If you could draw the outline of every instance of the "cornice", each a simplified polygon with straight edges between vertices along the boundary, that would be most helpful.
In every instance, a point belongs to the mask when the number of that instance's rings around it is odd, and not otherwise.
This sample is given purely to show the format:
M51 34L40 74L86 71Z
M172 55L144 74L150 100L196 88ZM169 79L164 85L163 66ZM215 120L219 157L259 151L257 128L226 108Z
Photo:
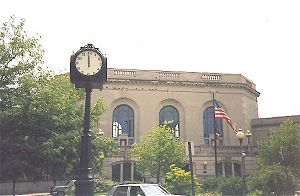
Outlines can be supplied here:
M244 83L233 83L218 81L213 81L215 82L209 81L201 81L203 82L195 81L176 81L156 80L148 80L132 79L108 78L108 84L126 84L145 85L166 86L172 86L193 87L203 87L224 88L241 88L245 89L253 94L258 97L260 93L251 87Z

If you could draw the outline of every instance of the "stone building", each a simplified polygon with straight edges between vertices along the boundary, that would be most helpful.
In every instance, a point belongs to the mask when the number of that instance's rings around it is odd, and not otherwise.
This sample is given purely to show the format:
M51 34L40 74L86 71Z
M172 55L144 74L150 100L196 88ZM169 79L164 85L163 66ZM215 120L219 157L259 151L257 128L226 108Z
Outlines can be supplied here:
M266 118L252 119L251 124L253 136L253 144L256 145L259 138L269 137L270 131L271 129L275 129L279 127L280 127L281 123L287 120L290 120L294 122L295 123L300 124L300 115L295 115L291 116L285 116Z
M212 92L214 92L215 99L228 115L238 128L245 130L251 130L251 119L258 119L258 110L257 99L259 94L254 83L242 75L238 74L205 73L197 72L186 72L151 70L108 69L108 82L104 86L102 91L94 90L92 96L93 103L101 97L108 109L102 116L98 127L92 128L104 131L104 137L112 137L120 143L121 151L118 155L105 159L105 176L116 181L128 181L137 178L134 165L135 159L129 155L132 144L142 139L147 131L164 120L173 120L174 137L178 137L186 142L191 142L193 147L193 162L194 174L200 177L215 175L215 165L213 115L212 98ZM239 141L233 131L225 120L217 120L220 131L220 135L217 146L218 174L226 176L241 176L241 150ZM255 168L255 157L257 150L253 144L250 136L243 144L242 148L246 152L245 167L247 174Z

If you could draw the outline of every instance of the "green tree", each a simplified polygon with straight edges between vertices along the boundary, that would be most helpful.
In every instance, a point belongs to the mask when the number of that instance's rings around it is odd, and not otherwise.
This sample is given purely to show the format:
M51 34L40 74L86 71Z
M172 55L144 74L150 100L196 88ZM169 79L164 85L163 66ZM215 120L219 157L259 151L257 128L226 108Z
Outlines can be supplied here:
M152 175L156 175L157 183L159 183L161 175L165 175L169 168L171 164L182 165L184 161L185 154L183 142L179 139L175 139L173 130L168 126L168 122L164 124L153 128L147 134L147 135L143 140L138 143L133 145L132 155L137 157L137 168L141 173L148 172Z
M262 139L258 142L258 148L259 150L257 158L257 164L258 168L257 171L250 176L247 183L249 190L253 192L257 190L261 191L264 196L273 192L278 195L283 194L293 194L296 188L296 186L300 181L300 126L296 124L289 120L288 121L283 122L279 128L271 131L270 137Z
M101 175L103 171L103 162L105 158L113 155L118 153L119 151L119 147L117 141L114 140L114 139L107 137L96 137L94 134L92 142L92 146L91 161L93 166L92 170L93 176L97 175Z
M169 171L166 174L166 186L165 184L166 189L173 193L174 194L187 195L191 195L192 193L192 187L191 172L188 172L178 167L177 168L175 164L172 164L170 167ZM196 177L194 177L195 185L195 189L196 193L199 193L200 191L201 185L199 181L198 181Z
M66 177L72 174L72 171L78 162L78 152L81 130L83 125L84 105L84 94L83 90L78 90L70 83L69 74L55 75L52 72L41 69L43 52L39 43L39 38L29 37L24 29L24 20L16 21L12 16L9 21L3 24L0 33L0 145L0 181L6 181L11 180L14 186L18 179L36 180L50 176L55 183L56 179ZM92 126L96 124L100 116L104 111L103 101L98 101L92 108L91 116Z
M29 146L36 143L30 140L29 140L24 133L24 129L21 129L27 116L25 115L28 109L25 105L21 105L20 101L25 99L26 94L19 90L23 86L23 81L31 74L39 72L42 61L43 51L39 43L39 38L35 37L29 37L23 29L24 25L24 20L16 21L12 16L9 21L4 23L1 27L0 36L0 167L0 173L1 179L6 178L11 179L14 186L17 179L25 174L30 177L36 177L37 172L32 172L33 166L29 163L34 146Z
M275 193L275 195L285 195L289 193L290 191L293 192L294 186L291 191L288 189L292 187L292 186L287 178L285 168L282 166L278 164L274 164L270 165L267 165L252 173L247 182L247 185L250 192L255 192L259 191L262 195L270 195L271 192Z

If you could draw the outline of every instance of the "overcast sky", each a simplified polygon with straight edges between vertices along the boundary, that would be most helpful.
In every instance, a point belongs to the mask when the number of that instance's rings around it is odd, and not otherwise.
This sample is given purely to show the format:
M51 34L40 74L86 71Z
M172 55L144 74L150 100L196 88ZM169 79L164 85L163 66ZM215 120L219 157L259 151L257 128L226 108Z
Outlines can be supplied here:
M300 44L300 1L279 0L234 0L181 0L151 0L147 1L139 0L69 0L7 0L0 3L0 23L7 21L11 15L26 19L26 31L31 35L40 34L45 53L45 65L56 71L69 71L69 60L72 53L88 43L92 43L102 51L108 57L108 67L135 69L148 69L172 71L227 73L242 74L256 84L257 89L261 94L258 99L259 117L266 117L300 115L300 90L299 86Z

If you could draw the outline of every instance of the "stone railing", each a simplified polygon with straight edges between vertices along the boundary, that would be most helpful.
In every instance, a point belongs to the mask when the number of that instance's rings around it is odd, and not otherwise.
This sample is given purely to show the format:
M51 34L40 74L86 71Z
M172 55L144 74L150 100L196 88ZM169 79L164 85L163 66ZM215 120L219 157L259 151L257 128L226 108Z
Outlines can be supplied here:
M230 154L239 156L241 154L241 150L240 146L217 146L217 154L221 154L226 155ZM213 156L214 154L214 146L201 145L199 146L194 146L195 155L208 156ZM242 149L247 155L256 156L258 151L257 146L243 146ZM128 146L120 146L119 145L120 149L119 155L124 156L130 155L131 149L133 147L126 145Z
M113 68L109 68L107 71L107 77L109 81L114 82L120 81L123 82L125 80L139 81L137 82L144 81L159 82L161 81L166 82L164 81L174 82L177 86L179 83L183 83L186 85L190 84L193 85L201 83L202 84L209 83L227 84L235 85L239 85L245 87L249 87L255 90L255 84L240 74L225 74L219 73L197 72L170 71L152 70L119 69Z
M217 146L217 153L220 154L234 154L238 155L241 153L241 149L240 146ZM200 145L202 146L194 146L195 154L196 155L204 155L209 156L214 155L214 146ZM256 155L258 151L257 148L257 146L244 146L243 145L242 150L246 152L246 154L252 155Z
M170 72L161 72L158 74L159 78L174 78L172 79L176 78L174 79L179 78L179 74L178 73Z
M136 71L124 70L114 70L114 75L117 76L131 77L135 77L136 75Z
M219 74L204 74L200 77L204 80L208 80L217 81L222 80L222 76Z

